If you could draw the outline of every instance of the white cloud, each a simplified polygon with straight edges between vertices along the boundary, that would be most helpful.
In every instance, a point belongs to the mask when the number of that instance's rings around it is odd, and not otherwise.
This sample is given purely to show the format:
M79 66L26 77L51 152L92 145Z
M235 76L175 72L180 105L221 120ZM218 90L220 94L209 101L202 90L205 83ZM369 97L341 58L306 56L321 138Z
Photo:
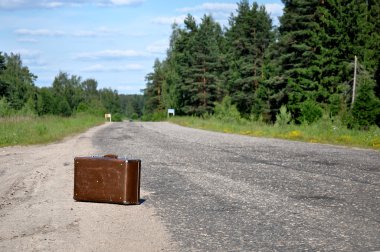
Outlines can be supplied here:
M275 16L280 16L282 15L284 6L282 4L274 3L272 4L265 4L266 11L272 15Z
M138 5L144 2L143 0L110 0L111 3L115 5Z
M129 64L117 66L106 66L102 64L97 64L86 67L81 71L88 72L116 72L135 71L139 71L144 69L144 67L142 65L133 63L134 64Z
M28 66L29 67L43 67L47 65L47 61L42 58L42 54L41 51L37 50L33 50L22 48L18 49L16 49L12 50L12 53L17 54L19 54L21 57L23 64Z
M57 31L50 30L46 29L18 29L14 31L17 35L21 35L38 36L62 36L66 34L65 32L57 30Z
M134 6L142 4L145 0L69 0L61 1L39 0L0 0L0 9L17 9L40 8L48 8L71 7L78 7L86 5L91 5L112 6Z
M109 36L113 34L116 34L121 33L117 30L108 28L109 27L100 27L95 29L81 30L69 32L62 31L58 30L40 29L31 29L21 28L14 31L14 33L20 36L48 36L52 37L63 36L86 37L96 37Z
M121 33L117 30L106 27L100 27L96 29L81 30L72 32L70 35L77 37L98 37L109 36L113 34L116 34Z
M90 52L85 52L75 55L75 59L86 60L90 60L109 59L121 59L135 57L144 57L148 55L147 53L137 51L133 50L102 50L104 51Z
M170 25L174 23L181 24L185 19L187 15L182 15L178 16L162 17L160 17L154 18L152 22L156 24Z
M193 12L197 11L208 12L231 12L236 10L237 6L235 3L203 3L203 4L191 7L187 7L179 9L176 11L183 12Z
M29 38L21 38L17 40L18 42L25 43L37 43L38 41L37 39Z
M211 13L219 22L223 24L227 24L227 21L230 14L235 12L238 6L234 3L213 3L207 2L200 5L197 5L192 7L188 7L177 9L178 12L190 13L195 12ZM282 15L283 11L283 4L277 3L268 3L264 4L267 12L269 13L275 24L279 24L277 18Z
M142 84L134 84L136 85L130 84L126 84L128 85L121 85L114 87L119 91L121 91L121 93L140 93L140 90L144 89L147 87L140 85Z
M265 4L266 11L269 13L271 18L273 22L273 25L278 26L279 24L279 22L278 17L279 17L283 14L283 10L284 6L281 4L274 3L272 4Z
M42 8L43 7L50 8L56 8L61 7L65 4L62 2L43 2L45 3L41 3Z
M147 46L147 51L151 53L158 53L160 54L165 53L168 48L168 46L169 42L166 40L159 40L161 41L157 41Z
M36 58L40 56L41 54L41 52L40 51L27 49L22 48L20 49L15 49L11 51L15 54L19 54L22 56L20 57L27 58Z

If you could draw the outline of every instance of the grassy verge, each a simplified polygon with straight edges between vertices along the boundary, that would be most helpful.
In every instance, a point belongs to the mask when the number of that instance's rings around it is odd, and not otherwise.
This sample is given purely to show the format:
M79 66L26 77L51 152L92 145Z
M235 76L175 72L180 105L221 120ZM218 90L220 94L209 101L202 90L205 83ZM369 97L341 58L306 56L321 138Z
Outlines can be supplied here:
M238 122L224 122L215 118L203 119L195 117L172 117L168 121L184 126L220 132L239 134L251 136L277 138L315 143L322 143L374 149L380 150L380 128L374 127L367 131L351 130L335 124L330 121L323 121L310 125L288 125L281 127L268 125L263 123L246 121L245 120Z
M66 118L55 116L31 117L19 116L0 118L0 147L15 145L19 145L40 144L60 140L69 135L82 132L91 127L102 124L104 120L102 117L96 117L92 115L80 114L75 116Z

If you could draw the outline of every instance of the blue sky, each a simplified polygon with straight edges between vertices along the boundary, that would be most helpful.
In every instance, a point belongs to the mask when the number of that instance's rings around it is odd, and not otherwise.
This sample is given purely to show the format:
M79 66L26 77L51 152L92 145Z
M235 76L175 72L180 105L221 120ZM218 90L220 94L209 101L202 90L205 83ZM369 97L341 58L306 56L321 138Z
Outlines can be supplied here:
M0 51L7 53L17 53L21 55L23 62L38 78L35 84L39 86L51 86L55 76L61 71L80 76L84 79L93 78L97 80L99 88L110 87L122 94L129 94L140 93L140 89L145 88L145 75L151 71L155 58L164 59L171 32L171 23L176 22L181 24L185 16L190 13L198 19L206 13L211 15L223 25L227 25L230 13L235 11L238 0L228 1L186 0L169 1L144 0L0 0ZM283 6L280 0L259 0L258 4L264 4L271 15L276 25L277 17L281 15Z

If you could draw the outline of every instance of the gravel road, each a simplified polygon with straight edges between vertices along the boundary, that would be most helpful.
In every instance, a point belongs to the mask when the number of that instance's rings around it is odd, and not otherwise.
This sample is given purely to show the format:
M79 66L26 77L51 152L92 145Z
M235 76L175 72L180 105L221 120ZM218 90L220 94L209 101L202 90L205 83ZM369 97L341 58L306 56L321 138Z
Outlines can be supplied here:
M75 156L85 156L101 154L92 144L92 139L97 132L111 126L111 123L92 129L85 133L54 144L26 147L17 147L0 148L0 252L6 252L13 251L17 252L24 251L86 251L162 251L177 250L164 226L153 208L147 205L131 206L77 202L73 201L73 166L73 160ZM142 197L148 197L147 193L142 189Z
M101 130L94 136L93 142L97 149L104 153L113 153L123 156L142 159L142 188L147 192L143 205L153 208L171 236L172 244L176 244L178 251L373 251L380 250L380 153L376 151L250 137L210 132L182 127L167 123L141 123L128 122L114 124Z
M167 123L124 122L120 123L109 123L82 134L57 143L42 146L0 148L0 251L373 251L380 250L380 152L356 149L216 133L182 127ZM73 198L73 157L111 153L142 160L142 197L145 201L140 206L125 206L106 204L75 202Z

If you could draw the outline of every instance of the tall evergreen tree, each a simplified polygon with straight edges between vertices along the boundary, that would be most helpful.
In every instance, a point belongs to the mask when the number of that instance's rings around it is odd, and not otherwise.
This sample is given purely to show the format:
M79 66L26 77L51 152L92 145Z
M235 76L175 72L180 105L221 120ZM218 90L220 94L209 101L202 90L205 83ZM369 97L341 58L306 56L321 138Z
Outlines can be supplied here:
M286 93L288 101L288 106L297 119L300 115L300 105L309 99L316 101L321 100L320 96L323 91L319 81L321 72L317 62L319 52L321 45L321 40L319 34L320 28L318 23L317 10L320 0L283 0L284 6L284 13L280 20L280 25L279 29L280 35L280 39L279 43L280 49L280 53L281 75L286 85Z
M217 100L218 96L218 90L220 90L220 81L219 77L220 73L220 52L218 40L221 36L221 27L215 22L211 16L204 16L202 19L197 32L192 38L189 45L191 51L190 66L188 70L188 75L184 77L184 81L183 90L187 92L189 96L189 99L183 109L186 113L191 114L202 115L213 111L214 104Z
M321 2L318 8L318 20L321 28L320 33L322 40L322 44L319 59L321 71L320 82L324 90L323 100L329 105L329 111L333 114L337 114L339 110L345 110L344 108L351 100L351 94L350 90L353 84L354 58L356 55L359 60L359 67L370 73L373 76L378 63L379 37L379 28L376 28L376 22L379 24L373 17L377 15L375 9L380 5L366 0L326 0Z
M226 33L227 45L227 60L229 63L229 70L227 75L228 89L234 103L236 103L240 112L248 116L252 111L255 98L255 93L267 76L264 70L264 56L268 47L273 40L272 22L264 6L260 6L255 2L250 6L248 0L243 0L238 4L237 15L232 15L229 21L231 26Z
M162 87L164 79L163 64L159 61L161 60L156 59L154 64L153 71L154 72L150 73L146 76L147 86L145 90L144 89L145 103L145 112L149 114L153 113L157 111L161 111L164 109L164 105L162 99Z

